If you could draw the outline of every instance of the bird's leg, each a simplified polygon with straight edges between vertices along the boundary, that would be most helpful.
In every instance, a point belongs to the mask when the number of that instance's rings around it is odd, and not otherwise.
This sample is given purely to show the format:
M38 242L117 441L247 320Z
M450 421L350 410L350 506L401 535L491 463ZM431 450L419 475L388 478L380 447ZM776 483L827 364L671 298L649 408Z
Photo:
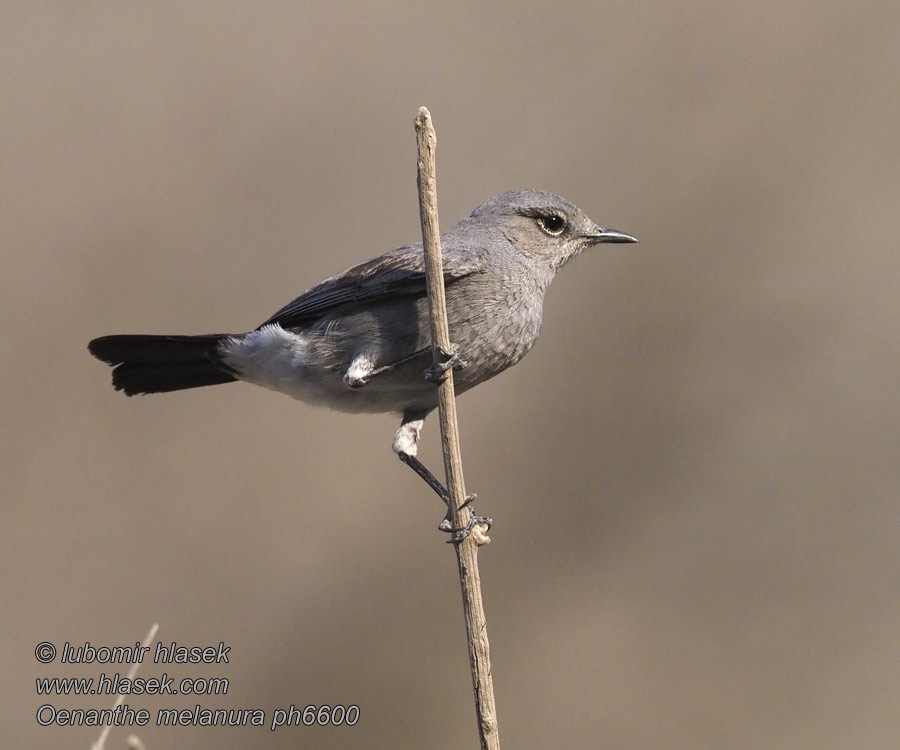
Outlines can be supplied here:
M405 411L400 427L396 433L392 446L393 450L402 461L413 469L443 501L445 505L449 505L449 494L447 490L428 468L417 458L418 443L424 420L428 412L424 410Z
M455 345L451 345L449 351L439 346L435 347L437 355L432 366L425 370L425 379L430 382L436 384L442 383L446 376L447 371L451 369L458 370L462 369L468 366L468 362L461 358Z
M343 377L345 384L351 388L359 388L364 386L377 376L391 372L403 365L431 353L430 348L426 347L418 350L409 355L389 364L376 367L368 354L357 354L346 371Z
M461 528L452 528L450 508L451 499L448 491L427 467L416 457L420 433L428 410L405 411L400 425L393 442L393 450L403 462L414 470L442 500L448 508L447 513L438 528L442 531L460 535L454 537L450 542L459 542L467 536L477 524L482 524L491 527L492 519L481 517L473 514L468 524ZM473 503L477 496L470 493L460 508L467 507Z
M376 367L368 353L361 353L356 355L345 372L343 378L346 385L351 388L360 388L366 385L377 376L391 372L406 364L431 353L431 347L424 347L394 362ZM461 369L467 366L467 362L461 358L454 347L448 352L438 346L439 362L425 369L425 379L432 383L437 384L443 381L449 369Z

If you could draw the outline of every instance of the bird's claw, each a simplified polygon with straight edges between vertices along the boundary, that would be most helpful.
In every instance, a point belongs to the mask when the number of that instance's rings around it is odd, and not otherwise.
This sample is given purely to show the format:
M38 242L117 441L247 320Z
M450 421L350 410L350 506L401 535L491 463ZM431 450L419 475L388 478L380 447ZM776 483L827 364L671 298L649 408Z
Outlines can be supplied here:
M482 525L487 527L485 533L492 527L493 521L491 518L483 517L473 513L465 526L461 527L453 527L449 510L448 513L438 526L439 531L455 535L446 543L460 543L471 534L473 529L477 526ZM466 508L472 505L478 496L474 493L467 496L464 502L461 504L460 509Z
M441 383L446 378L446 374L450 369L459 370L468 366L468 362L460 357L455 345L451 345L449 351L439 346L435 347L438 356L437 361L425 370L424 376L427 381L436 384Z
M477 526L485 526L485 534L491 529L493 522L491 518L473 515L464 527L452 528L446 519L439 525L439 529L444 532L454 534L453 538L449 539L446 543L453 544L458 544L468 537Z

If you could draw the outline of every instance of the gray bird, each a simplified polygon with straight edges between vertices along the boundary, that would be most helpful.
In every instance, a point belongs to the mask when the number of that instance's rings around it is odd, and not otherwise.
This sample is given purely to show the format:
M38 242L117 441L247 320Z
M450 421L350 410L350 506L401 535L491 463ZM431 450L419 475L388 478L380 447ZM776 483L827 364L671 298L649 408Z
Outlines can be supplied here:
M256 329L247 333L182 336L146 335L113 335L95 339L87 345L92 355L113 366L113 386L129 395L165 392L241 380L281 392L304 402L350 412L400 412L403 420L393 440L393 450L446 500L448 494L435 477L415 458L424 417L437 406L437 387L442 368L433 370L422 244L400 247L324 280L286 305ZM483 203L441 237L450 339L455 351L447 354L444 367L454 366L456 393L462 393L517 363L533 347L541 328L544 293L558 270L573 257L600 242L629 243L638 241L628 234L599 226L565 198L544 191L522 190L500 194Z

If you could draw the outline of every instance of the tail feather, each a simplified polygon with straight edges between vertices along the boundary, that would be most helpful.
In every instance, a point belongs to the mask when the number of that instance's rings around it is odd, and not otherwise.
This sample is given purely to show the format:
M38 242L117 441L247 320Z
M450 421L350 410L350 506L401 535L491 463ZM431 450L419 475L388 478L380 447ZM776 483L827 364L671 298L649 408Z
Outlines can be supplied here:
M234 381L235 377L217 356L217 346L226 334L209 334L194 336L136 335L114 335L94 339L88 345L89 351L97 358L114 367L112 378L114 389L124 391L126 395L167 392Z

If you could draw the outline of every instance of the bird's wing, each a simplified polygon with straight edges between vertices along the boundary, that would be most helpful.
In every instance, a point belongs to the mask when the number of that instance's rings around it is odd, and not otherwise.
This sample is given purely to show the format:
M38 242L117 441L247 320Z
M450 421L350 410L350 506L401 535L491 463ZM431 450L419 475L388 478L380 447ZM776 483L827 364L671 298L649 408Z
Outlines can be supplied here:
M404 295L423 296L426 290L423 252L421 246L413 245L399 248L326 279L308 290L287 304L261 325L277 324L284 328L305 326L336 308L346 305L357 305ZM483 270L486 265L486 252L481 248L464 247L450 244L443 251L444 280L447 285L473 273Z

